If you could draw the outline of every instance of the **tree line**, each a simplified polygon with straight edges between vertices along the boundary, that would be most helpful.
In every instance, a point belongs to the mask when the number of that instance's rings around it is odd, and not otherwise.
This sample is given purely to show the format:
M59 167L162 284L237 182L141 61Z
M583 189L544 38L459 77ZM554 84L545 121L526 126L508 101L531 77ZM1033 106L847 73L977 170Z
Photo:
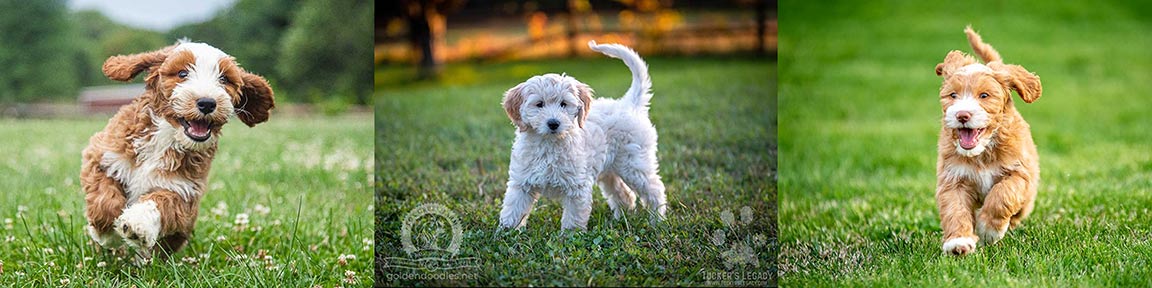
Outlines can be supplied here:
M278 98L295 102L340 102L350 104L367 104L372 90L372 77L373 2L365 0L238 0L232 7L224 9L207 21L179 26L165 32L134 28L116 22L96 11L69 11L65 0L22 1L0 0L0 68L0 103L68 101L75 98L82 87L115 84L102 75L101 66L109 56L150 51L169 45L181 38L208 43L234 56L244 69L266 76L275 88Z

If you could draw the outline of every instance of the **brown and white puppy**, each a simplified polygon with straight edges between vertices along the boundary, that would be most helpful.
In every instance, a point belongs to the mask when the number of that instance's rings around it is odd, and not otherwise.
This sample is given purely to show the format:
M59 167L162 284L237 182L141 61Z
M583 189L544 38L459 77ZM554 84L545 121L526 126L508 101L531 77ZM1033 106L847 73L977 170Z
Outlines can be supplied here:
M981 64L972 57L958 51L951 51L942 62L935 67L936 74L944 78L939 96L944 112L938 145L937 185L936 198L941 219L944 243L942 248L947 254L962 255L974 252L978 240L985 245L991 245L1003 238L1009 228L1015 228L1032 210L1040 178L1037 152L1028 125L1013 105L1012 91L1016 91L1024 102L1031 103L1041 97L1042 87L1038 77L1020 66L1005 64L996 51L968 26L965 30L968 39L975 52L986 64Z
M131 103L122 107L102 131L92 136L89 145L82 151L81 183L86 196L87 233L104 248L119 248L125 243L137 250L138 260L149 261L154 252L162 251L166 255L176 252L185 245L193 231L200 201L208 186L206 182L222 127L234 115L249 126L265 122L274 106L273 92L264 78L247 72L238 66L233 58L218 49L203 43L191 43L183 40L174 45L150 52L110 57L103 66L104 75L116 81L131 81L137 74L145 73L146 91Z

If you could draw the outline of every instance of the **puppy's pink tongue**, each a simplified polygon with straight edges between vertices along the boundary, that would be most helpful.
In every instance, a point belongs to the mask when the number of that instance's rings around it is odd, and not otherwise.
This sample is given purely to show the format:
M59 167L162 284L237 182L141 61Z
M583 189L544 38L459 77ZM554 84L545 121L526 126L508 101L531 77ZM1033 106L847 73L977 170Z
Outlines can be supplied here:
M974 149L977 145L977 139L979 135L978 131L974 129L965 128L961 128L957 130L959 134L959 141L961 148L966 149Z
M187 129L188 133L196 137L202 137L207 136L209 132L209 128L207 123L202 121L189 121L189 125Z

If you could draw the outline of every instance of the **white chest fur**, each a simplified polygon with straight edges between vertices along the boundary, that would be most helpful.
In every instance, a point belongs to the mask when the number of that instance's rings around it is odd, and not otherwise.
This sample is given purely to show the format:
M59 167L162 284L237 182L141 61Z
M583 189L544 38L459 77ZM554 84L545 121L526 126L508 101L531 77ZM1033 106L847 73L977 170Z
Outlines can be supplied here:
M1003 174L1001 167L990 167L978 168L973 166L961 164L956 164L945 167L944 172L946 177L950 180L967 180L974 184L981 198L985 198L990 190Z
M547 137L526 133L519 133L516 141L513 145L512 158L510 164L510 179L515 179L521 185L534 192L538 192L550 197L563 195L554 195L578 190L571 189L571 187L579 187L593 184L593 174L588 172L596 169L589 160L590 154L585 144L584 134L572 133L563 138Z
M136 203L140 197L158 188L175 192L187 199L197 195L198 191L196 182L174 173L168 173L178 168L180 159L176 157L164 157L169 150L179 149L177 137L183 137L177 129L166 123L159 123L154 119L154 130L150 136L136 139L133 143L136 154L135 160L114 152L105 152L101 160L101 166L105 167L108 176L119 181L123 186L127 195L129 205Z

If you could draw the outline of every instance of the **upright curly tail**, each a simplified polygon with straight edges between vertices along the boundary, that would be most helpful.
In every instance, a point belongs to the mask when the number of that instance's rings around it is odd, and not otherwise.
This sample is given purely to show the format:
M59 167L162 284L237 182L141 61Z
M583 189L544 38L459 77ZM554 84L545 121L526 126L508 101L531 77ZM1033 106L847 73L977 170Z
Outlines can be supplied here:
M637 108L642 108L647 106L652 96L650 92L651 86L651 81L648 74L648 67L642 58L633 50L625 46L618 44L597 44L594 40L587 43L592 50L602 53L611 57L623 60L626 65L630 70L632 75L632 81L631 86L621 99L627 103L631 103Z
M997 51L990 45L983 42L981 36L974 31L970 25L965 28L965 32L970 43L974 51L985 63L998 61L1002 61L1001 57Z

